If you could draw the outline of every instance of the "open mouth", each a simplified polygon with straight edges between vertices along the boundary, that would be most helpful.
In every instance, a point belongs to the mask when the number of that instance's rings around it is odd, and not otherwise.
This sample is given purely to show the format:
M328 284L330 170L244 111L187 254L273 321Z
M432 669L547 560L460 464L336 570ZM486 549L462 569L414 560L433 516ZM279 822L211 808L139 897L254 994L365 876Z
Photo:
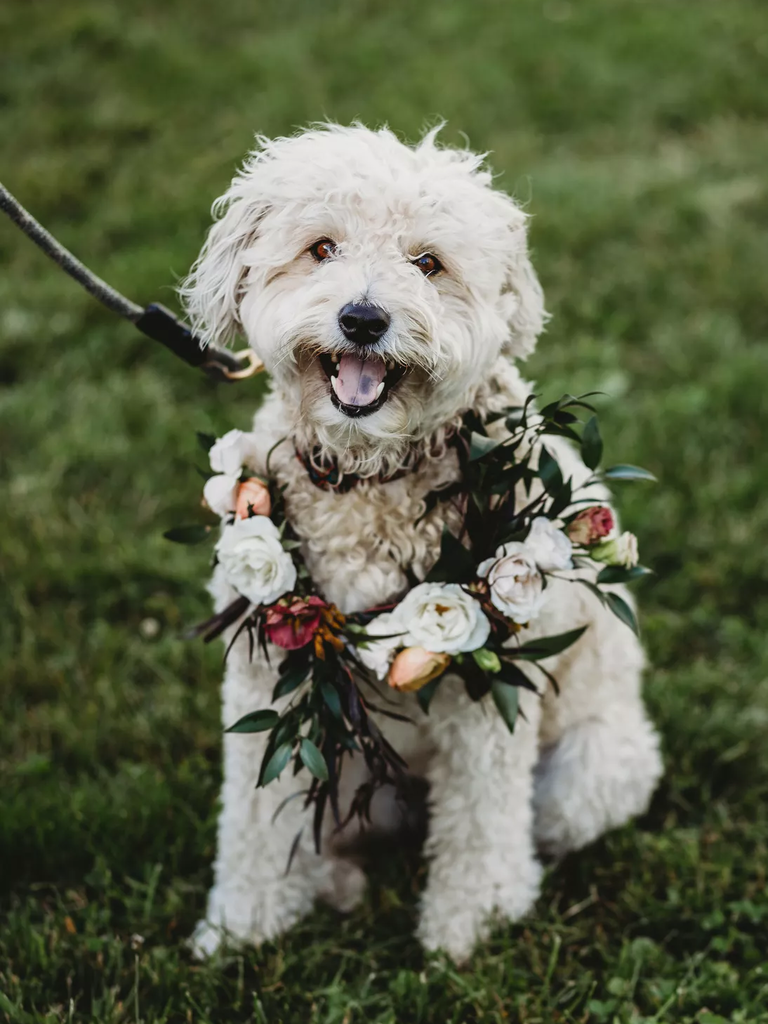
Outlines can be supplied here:
M358 417L371 414L381 408L388 398L390 393L406 372L406 367L370 353L344 352L340 353L325 353L319 356L322 367L330 382L332 403L348 417Z

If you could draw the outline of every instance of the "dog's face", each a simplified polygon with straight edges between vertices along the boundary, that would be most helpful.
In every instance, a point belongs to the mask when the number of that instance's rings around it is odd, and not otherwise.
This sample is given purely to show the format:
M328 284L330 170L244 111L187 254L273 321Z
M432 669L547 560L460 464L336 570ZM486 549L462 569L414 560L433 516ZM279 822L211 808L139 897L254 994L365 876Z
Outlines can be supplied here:
M276 141L263 140L217 205L224 215L214 224L200 258L182 291L195 328L208 340L221 342L240 329L263 361L297 419L285 427L300 431L336 454L353 449L373 464L416 440L423 440L470 405L473 395L501 353L520 358L532 349L544 317L540 288L526 255L525 215L508 196L494 190L478 155L437 147L434 132L412 149L389 132L331 126Z

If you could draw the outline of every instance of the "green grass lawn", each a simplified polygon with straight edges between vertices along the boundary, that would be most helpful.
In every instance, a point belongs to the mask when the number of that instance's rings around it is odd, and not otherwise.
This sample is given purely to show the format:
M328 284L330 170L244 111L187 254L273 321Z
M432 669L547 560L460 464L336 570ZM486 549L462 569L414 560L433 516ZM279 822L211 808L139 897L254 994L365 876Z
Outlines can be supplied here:
M768 501L768 306L766 299L768 204L768 22L762 0L579 0L330 2L10 0L0 7L0 178L73 250L136 300L174 302L172 287L201 244L210 202L224 187L255 132L283 133L314 119L386 121L409 138L443 115L447 140L490 150L503 183L533 212L532 243L553 319L529 370L546 395L599 388L609 458L649 466L661 482L620 492L620 508L659 577L641 587L650 707L664 737L667 774L648 815L549 872L535 917L498 929L464 970L424 956L412 936L424 864L407 851L380 851L366 903L346 920L320 909L278 943L203 966L193 963L183 943L203 908L213 857L220 743L217 689L222 651L180 640L180 627L205 615L206 552L167 544L161 532L186 518L197 493L194 433L246 425L260 390L253 383L217 388L96 305L7 223L0 223L0 693L0 1020L16 1022L430 1022L768 1022Z

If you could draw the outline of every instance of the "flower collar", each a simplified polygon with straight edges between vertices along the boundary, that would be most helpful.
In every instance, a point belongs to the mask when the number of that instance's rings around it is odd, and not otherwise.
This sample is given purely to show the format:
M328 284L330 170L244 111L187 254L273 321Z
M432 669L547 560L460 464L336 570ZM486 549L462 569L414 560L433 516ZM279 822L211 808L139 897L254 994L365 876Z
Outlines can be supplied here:
M566 437L580 444L583 462L595 474L587 482L654 478L640 468L622 464L599 472L602 446L596 415L582 425L577 414L595 411L585 398L568 395L532 414L532 401L491 414L486 420L468 412L449 443L456 446L461 472L457 486L463 522L455 533L444 527L437 560L422 581L410 572L407 591L391 604L344 615L320 593L303 555L304 542L289 519L284 489L268 472L264 479L252 475L248 466L249 436L235 429L220 439L199 435L213 470L204 487L205 506L223 520L214 560L234 595L230 604L192 632L210 641L232 626L230 645L245 632L251 656L259 647L267 661L280 650L272 707L253 710L228 727L232 733L269 732L257 784L266 786L293 762L294 774L304 767L312 777L304 802L315 805L314 830L318 851L324 811L327 802L338 826L342 825L338 785L343 763L353 750L362 753L370 778L356 789L348 814L366 817L374 790L383 784L405 785L405 763L383 735L372 715L400 718L376 701L380 682L400 692L412 692L425 713L438 687L463 684L472 701L490 696L511 732L515 725L519 687L537 690L533 669L557 686L544 662L576 643L588 626L526 640L524 631L540 614L548 598L547 582L554 576L584 586L625 624L637 630L633 609L611 586L641 577L647 571L637 564L637 541L631 533L618 534L611 509L577 493L546 446L547 436ZM315 486L344 493L362 481L315 451L297 455ZM212 535L212 523L168 530L168 539L192 544ZM385 483L416 469L422 456L416 449L395 474L370 478ZM425 515L447 496L448 489L425 496ZM504 418L507 434L490 436L486 425Z

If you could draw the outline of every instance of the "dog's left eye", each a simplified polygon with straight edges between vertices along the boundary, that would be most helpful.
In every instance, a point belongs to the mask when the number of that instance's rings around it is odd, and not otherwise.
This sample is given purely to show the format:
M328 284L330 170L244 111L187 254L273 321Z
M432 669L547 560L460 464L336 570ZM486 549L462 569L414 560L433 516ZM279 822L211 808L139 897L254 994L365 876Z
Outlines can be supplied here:
M330 239L326 238L314 243L309 249L310 253L317 262L322 262L332 257L336 251L336 243Z
M413 265L415 266L426 276L439 272L443 269L442 265L435 255L428 253L424 253L412 260Z

